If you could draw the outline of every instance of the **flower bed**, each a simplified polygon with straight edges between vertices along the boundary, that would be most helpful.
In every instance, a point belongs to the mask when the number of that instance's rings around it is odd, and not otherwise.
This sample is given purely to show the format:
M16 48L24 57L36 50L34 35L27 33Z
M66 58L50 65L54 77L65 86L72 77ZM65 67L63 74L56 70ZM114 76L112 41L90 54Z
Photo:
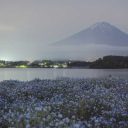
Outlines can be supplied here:
M76 79L64 78L60 78L55 80L42 80L36 79L32 81L25 82L15 81L9 80L11 81L6 81L0 82L0 127L3 128L9 127L24 128L67 128L128 128L128 80L124 79L109 78L103 79Z

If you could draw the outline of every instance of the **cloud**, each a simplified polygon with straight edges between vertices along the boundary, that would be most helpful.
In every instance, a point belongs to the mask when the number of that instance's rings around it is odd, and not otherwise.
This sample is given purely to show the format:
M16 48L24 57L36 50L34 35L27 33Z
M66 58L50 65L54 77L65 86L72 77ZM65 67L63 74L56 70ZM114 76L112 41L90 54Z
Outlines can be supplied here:
M6 25L1 25L0 23L0 32L13 32L17 29L15 27Z
M127 4L128 6L128 1L126 0L120 1L122 0L98 0L94 1L90 0L62 0L64 1L56 0L52 1L48 0L5 0L0 2L0 46L1 44L0 50L3 54L0 54L0 58L3 56L15 59L22 59L27 58L36 59L46 57L53 58L57 56L62 57L73 56L74 48L70 48L68 53L64 50L58 51L58 49L53 48L48 45L74 34L81 30L86 28L92 24L99 21L107 21L113 24L126 31L128 30L128 16L126 15L128 11ZM82 58L82 52L78 52L81 54L77 55L78 59L81 57Z

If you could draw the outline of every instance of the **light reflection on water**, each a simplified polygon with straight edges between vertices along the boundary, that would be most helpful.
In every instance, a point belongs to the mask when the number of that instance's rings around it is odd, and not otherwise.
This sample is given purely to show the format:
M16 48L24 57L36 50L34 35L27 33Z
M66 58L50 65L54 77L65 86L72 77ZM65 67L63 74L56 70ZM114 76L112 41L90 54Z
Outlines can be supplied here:
M128 69L51 69L31 68L25 69L9 68L4 68L6 69L0 68L0 81L5 80L11 80L9 79L16 80L20 80L24 81L31 80L36 78L43 79L54 79L59 77L63 77L78 78L94 78L109 77L107 76L111 75L115 77L128 78Z

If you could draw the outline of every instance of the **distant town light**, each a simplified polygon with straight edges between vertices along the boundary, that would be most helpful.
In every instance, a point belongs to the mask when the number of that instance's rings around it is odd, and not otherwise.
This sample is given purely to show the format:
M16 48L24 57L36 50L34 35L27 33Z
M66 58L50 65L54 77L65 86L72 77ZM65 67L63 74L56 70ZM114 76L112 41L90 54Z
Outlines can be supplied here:
M60 67L57 65L52 66L55 68L56 68Z
M18 65L20 66L16 66L16 68L27 68L27 66L25 65Z

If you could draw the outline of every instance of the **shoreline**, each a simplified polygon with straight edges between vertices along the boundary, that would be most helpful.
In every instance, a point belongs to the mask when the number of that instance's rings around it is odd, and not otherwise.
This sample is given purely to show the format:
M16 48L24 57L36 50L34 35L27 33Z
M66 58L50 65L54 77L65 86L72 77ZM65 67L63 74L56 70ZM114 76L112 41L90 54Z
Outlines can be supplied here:
M114 69L112 70L117 69L128 69L128 68L85 68L79 67L75 67L69 68L71 67L67 68L59 68L47 67L48 68L44 67L31 67L23 68L17 67L19 68L15 67L0 67L0 69L10 69L8 68L13 69L13 68L16 69L98 69L98 70L102 69L100 70L104 69L108 70L106 69L110 70L108 69Z

